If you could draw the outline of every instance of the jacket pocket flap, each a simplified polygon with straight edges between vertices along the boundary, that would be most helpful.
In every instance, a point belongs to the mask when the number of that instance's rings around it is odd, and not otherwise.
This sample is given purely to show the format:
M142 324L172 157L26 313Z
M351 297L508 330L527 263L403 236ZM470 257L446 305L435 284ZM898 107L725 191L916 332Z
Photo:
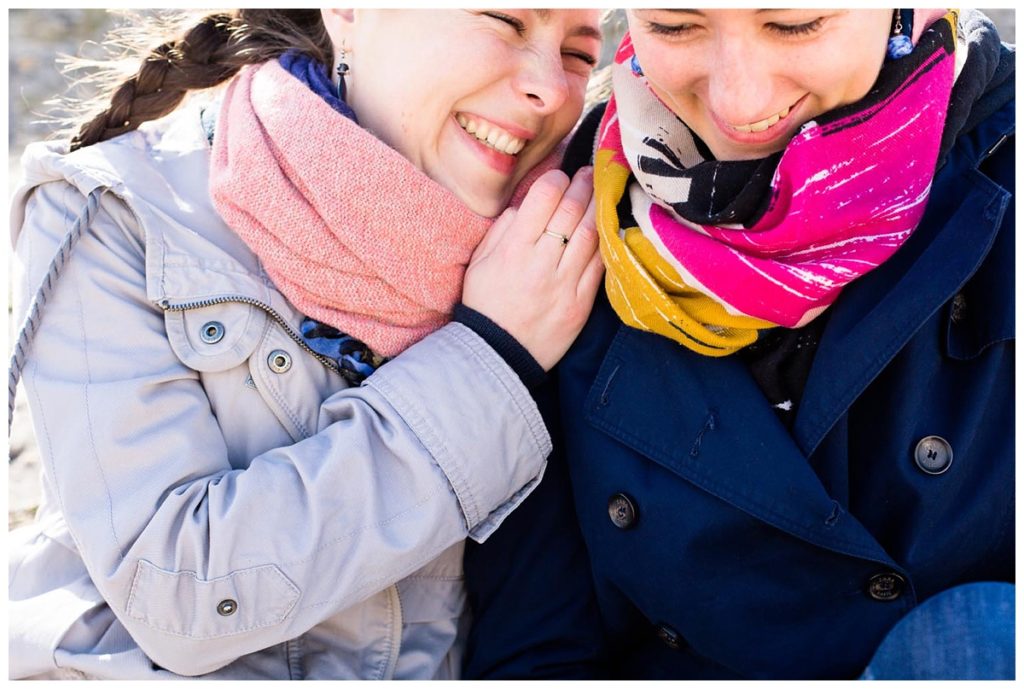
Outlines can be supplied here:
M242 633L280 623L293 609L299 597L299 590L276 566L268 565L239 570L225 576L209 580L200 579L194 572L164 570L140 559L126 609L128 615L154 629L192 639L209 639Z
M231 302L192 309L165 311L165 323L169 340L175 353L183 363L194 370L208 372L225 370L241 365L250 357L264 335L267 325L267 315L262 309L246 303Z

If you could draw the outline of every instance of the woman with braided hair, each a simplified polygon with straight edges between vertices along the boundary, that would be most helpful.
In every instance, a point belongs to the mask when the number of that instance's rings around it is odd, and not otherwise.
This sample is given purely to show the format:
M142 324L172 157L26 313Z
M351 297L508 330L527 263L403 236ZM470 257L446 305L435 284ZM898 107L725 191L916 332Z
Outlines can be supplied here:
M12 389L22 375L43 462L43 501L33 524L10 534L9 669L12 677L157 679L190 676L224 679L449 678L457 676L465 625L462 556L464 539L485 540L542 479L551 442L541 411L547 373L581 329L600 281L589 167L570 178L557 169L562 142L581 114L585 87L600 46L597 10L241 10L211 15L153 51L71 140L30 145L24 158L25 182L13 201L12 241L24 270L18 314L27 314L11 365ZM213 87L212 98L185 100L186 94Z

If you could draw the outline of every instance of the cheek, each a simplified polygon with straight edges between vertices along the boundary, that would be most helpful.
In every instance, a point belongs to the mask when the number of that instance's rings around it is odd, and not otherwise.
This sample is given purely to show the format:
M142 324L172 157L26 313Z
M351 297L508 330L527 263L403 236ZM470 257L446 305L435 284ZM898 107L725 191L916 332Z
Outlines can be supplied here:
M864 97L875 83L882 67L885 55L885 42L873 34L863 36L852 44L844 51L837 50L829 54L818 54L816 61L809 56L804 60L800 60L802 64L817 65L813 77L817 85L818 94L826 101L830 109L856 102ZM836 75L846 75L840 78Z

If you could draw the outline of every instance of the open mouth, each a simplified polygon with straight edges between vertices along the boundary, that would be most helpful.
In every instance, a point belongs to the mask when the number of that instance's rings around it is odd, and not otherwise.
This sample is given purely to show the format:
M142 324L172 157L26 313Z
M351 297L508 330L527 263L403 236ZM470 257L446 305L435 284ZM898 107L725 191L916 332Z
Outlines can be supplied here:
M762 120L751 123L739 125L729 125L733 130L744 133L752 133L761 132L766 130L788 116L791 110L792 106L787 106L786 108Z
M460 112L455 114L458 124L481 143L497 152L512 156L516 155L523 150L527 142L525 139L517 137L491 122Z

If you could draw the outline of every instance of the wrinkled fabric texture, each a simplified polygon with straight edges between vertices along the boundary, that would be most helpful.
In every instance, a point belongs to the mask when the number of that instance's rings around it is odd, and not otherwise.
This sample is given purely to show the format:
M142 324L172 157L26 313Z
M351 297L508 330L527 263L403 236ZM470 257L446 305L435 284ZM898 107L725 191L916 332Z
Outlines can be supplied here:
M255 254L219 217L207 193L210 149L198 111L187 108L137 131L69 154L60 142L32 144L24 157L26 180L13 202L10 228L22 273L17 282L19 317L65 233L93 190L104 190L99 213L69 259L43 314L22 378L42 459L43 500L34 523L9 534L9 670L11 678L32 676L152 679L192 676L220 679L456 678L466 620L461 561L465 538L484 540L539 483L552 445L536 404L517 376L483 340L461 324L448 324L395 357L355 388L328 361L306 349L299 331L304 315L273 285Z
M909 237L923 213L939 149L954 77L957 14L952 12L924 32L911 55L886 63L873 89L862 100L806 122L782 152L754 162L705 160L691 130L649 89L627 33L612 66L614 93L606 110L597 155L598 222L608 275L606 281L611 302L626 323L667 336L707 356L726 356L755 341L758 331L777 326L796 328L810 322L828 307L846 285L880 265ZM616 207L627 194L631 217L621 224ZM898 177L900 185L885 182Z

